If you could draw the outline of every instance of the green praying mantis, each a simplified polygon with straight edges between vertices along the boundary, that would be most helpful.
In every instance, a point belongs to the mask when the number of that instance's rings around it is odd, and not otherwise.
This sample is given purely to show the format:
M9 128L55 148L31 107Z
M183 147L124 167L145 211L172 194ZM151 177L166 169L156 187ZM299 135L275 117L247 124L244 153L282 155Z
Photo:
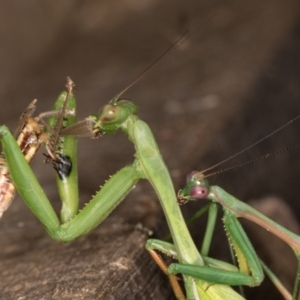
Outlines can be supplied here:
M72 168L70 172L63 172L64 176L57 176L58 186L62 203L62 208L60 221L28 164L15 139L6 126L1 126L0 131L2 148L11 177L16 188L27 205L33 213L41 222L50 236L57 241L69 242L89 232L100 224L134 187L140 179L147 179L154 188L162 206L173 240L173 244L157 240L148 240L146 247L152 256L169 278L177 299L244 299L229 286L234 285L258 285L263 279L261 263L257 257L246 235L237 220L236 216L245 217L269 229L290 245L294 250L298 259L299 245L299 237L280 226L228 194L219 187L210 187L203 177L197 173L189 176L187 187L178 193L180 202L184 202L205 197L222 205L225 212L224 223L239 261L240 269L227 263L206 257L213 232L213 226L216 216L216 204L211 205L207 230L203 249L200 253L194 243L181 212L171 178L152 133L147 124L137 117L138 109L134 102L127 100L119 100L115 98L108 103L98 115L93 115L76 124L73 116L64 115L66 127L59 132L62 140L54 151L59 156L68 157L72 163ZM132 164L121 169L106 182L102 188L78 214L78 198L75 137L72 135L98 137L114 133L120 129L135 146L134 160ZM65 104L68 98L67 110L75 109L75 98L72 92L63 92L54 106L56 110L60 110ZM157 254L157 250L176 258L179 262L168 267ZM292 299L299 299L299 280L297 275ZM185 295L182 291L178 283L177 272L183 275ZM49 127L54 127L57 122L56 116Z

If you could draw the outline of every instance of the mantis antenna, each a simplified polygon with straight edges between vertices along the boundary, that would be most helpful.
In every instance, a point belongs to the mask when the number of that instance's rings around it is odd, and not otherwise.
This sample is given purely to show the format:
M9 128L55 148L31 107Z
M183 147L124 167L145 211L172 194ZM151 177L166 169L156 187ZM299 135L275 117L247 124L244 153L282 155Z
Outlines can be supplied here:
M173 44L165 51L149 66L141 73L135 78L134 77L133 81L113 98L113 101L118 101L119 98L128 90L147 74L156 66L157 66L159 62L161 62L163 58L167 57L172 51L177 49L189 39L201 30L209 21L215 17L217 13L213 15L206 21L204 23L189 34L188 35L188 31L184 31L186 32Z

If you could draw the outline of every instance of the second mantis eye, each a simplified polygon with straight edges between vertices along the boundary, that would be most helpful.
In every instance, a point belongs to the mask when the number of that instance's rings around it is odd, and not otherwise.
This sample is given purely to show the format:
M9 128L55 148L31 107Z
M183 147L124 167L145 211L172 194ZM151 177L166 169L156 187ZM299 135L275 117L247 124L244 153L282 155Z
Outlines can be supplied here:
M106 105L103 109L103 111L100 119L101 119L102 122L107 122L116 120L119 116L120 112L120 108L118 106L114 105Z
M191 188L189 194L191 198L196 199L205 199L209 193L209 188L204 186L195 186Z

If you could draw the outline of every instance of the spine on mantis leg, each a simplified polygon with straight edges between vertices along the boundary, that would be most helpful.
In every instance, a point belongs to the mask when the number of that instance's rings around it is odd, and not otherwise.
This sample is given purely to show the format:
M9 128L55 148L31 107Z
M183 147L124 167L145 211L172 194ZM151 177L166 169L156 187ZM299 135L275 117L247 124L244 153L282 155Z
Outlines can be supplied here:
M52 158L53 165L57 172L56 180L60 197L62 202L61 215L62 223L66 223L77 214L79 201L78 186L77 157L77 141L75 136L67 136L61 137L58 132L54 132L51 136L57 137L57 141L53 142L54 145L49 145L53 148L54 158ZM67 92L62 92L55 103L54 108L55 111L62 109L75 112L76 108L76 100L71 89ZM76 115L64 115L64 111L62 111L63 117L62 124L56 129L59 131L63 128L73 125L76 121ZM50 127L55 130L55 128L60 116L56 116L49 118L48 123ZM67 107L64 107L65 103Z

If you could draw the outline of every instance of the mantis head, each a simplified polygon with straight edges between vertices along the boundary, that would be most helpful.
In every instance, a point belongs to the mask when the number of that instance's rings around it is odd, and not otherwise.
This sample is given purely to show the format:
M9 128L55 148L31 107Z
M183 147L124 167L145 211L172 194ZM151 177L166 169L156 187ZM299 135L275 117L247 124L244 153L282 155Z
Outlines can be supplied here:
M98 115L91 115L87 118L61 130L60 135L62 136L66 136L70 135L80 137L86 137L97 138L103 135L113 134L119 129L125 129L128 125L129 120L136 117L138 110L138 108L136 104L129 100L119 100L115 99L109 102L109 104L105 105Z
M177 195L178 201L180 204L184 204L189 201L192 201L200 199L205 199L208 195L210 190L208 180L204 178L204 174L195 170L187 175L187 183L185 187L181 190L179 190Z
M93 115L88 118L93 124L92 132L93 130L94 137L98 137L104 135L110 134L114 134L117 130L123 126L126 126L126 121L131 117L136 115L138 111L138 108L136 104L129 100L112 100L109 104L105 105L98 115Z

